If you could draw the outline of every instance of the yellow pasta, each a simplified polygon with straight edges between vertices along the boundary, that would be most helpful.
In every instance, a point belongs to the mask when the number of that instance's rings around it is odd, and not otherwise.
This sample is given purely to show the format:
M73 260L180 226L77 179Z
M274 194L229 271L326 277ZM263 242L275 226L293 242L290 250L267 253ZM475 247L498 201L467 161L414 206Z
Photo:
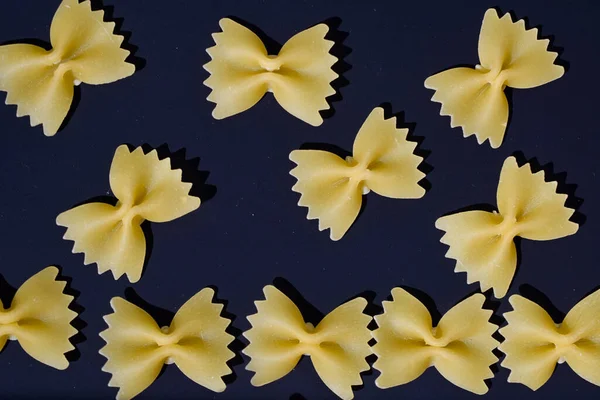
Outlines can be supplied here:
M140 146L131 153L126 145L121 145L116 150L110 170L110 186L118 202L116 206L104 203L90 203L81 205L60 214L56 220L57 225L67 227L64 239L74 241L73 253L85 253L84 265L96 263L100 274L110 270L116 280L124 274L132 282L136 282L140 279L145 259L146 243L141 224L146 220L153 222L167 222L178 218L198 208L200 204L200 199L189 195L192 183L182 182L182 170L172 170L169 158L160 160L155 149L145 155Z
M319 111L330 109L326 97L336 94L330 83L339 76L330 68L337 62L337 58L328 53L335 42L324 39L329 29L326 24L320 24L297 34L285 43L278 55L268 55L265 47L261 41L252 31L230 19L224 18L219 21L222 32L212 34L216 45L206 50L212 60L203 67L211 74L204 84L212 90L207 100L216 104L213 114L214 119L223 119L242 112L252 107L268 92L272 92L279 104L289 113L309 124L315 126L321 125L323 121Z
M435 227L446 232L440 241L450 247L445 257L457 260L455 272L466 272L468 284L479 281L482 292L492 288L495 296L500 298L505 296L515 273L517 262L517 255L514 238L518 236L525 239L542 241L560 238L576 233L579 225L569 220L575 211L564 206L568 195L556 193L557 181L545 182L544 171L532 172L530 163L519 167L514 157L510 157L505 160L501 173L497 191L498 212L474 211L467 211L442 217L437 220Z
M91 1L63 0L53 18L50 30L52 49L48 51L35 45L27 44L12 44L0 46L0 90L7 92L6 104L17 105L17 117L29 115L31 126L42 124L45 136L53 136L58 131L71 107L74 91L74 86L83 83L94 85L110 83L130 76L136 71L133 64L125 62L130 53L121 47L124 37L114 34L115 22L103 22L103 10L91 11Z
M256 373L250 382L255 386L261 386L280 379L292 371L303 355L309 356L316 371L326 386L342 399L353 399L352 386L362 384L360 373L370 368L365 358L371 354L369 343L371 335L367 326L373 318L362 313L368 302L363 298L357 298L339 306L326 316L316 327L305 322L300 312L294 303L275 287L268 285L264 289L265 300L255 302L258 312L248 318L253 328L243 333L250 343L243 351L252 359L245 368Z
M308 207L308 219L319 219L319 230L330 229L330 239L340 240L348 230L358 215L362 202L362 196L371 190L385 197L410 199L423 197L426 191L418 184L426 175L418 169L423 158L414 154L417 143L407 140L408 129L396 129L396 117L385 120L383 109L378 107L372 111L360 129L354 142L353 155L345 160L332 153L314 150L295 150L290 153L290 160L298 165L289 172L298 180L291 190L301 194L298 205Z
M104 317L109 328L99 334L107 344L99 352L108 359L102 370L111 374L109 386L119 388L116 398L120 400L132 399L146 389L156 379L164 364L175 364L189 379L215 392L222 392L227 387L222 377L232 372L226 362L235 356L228 346L234 339L226 330L231 321L220 316L223 304L213 303L214 291L210 288L205 288L191 298L178 311L169 327L161 327L142 309L119 297L111 299L111 306L114 312Z
M70 365L64 354L74 349L69 339L78 332L70 323L78 314L68 308L74 297L63 293L66 282L56 280L59 271L56 267L52 266L46 268L29 278L17 291L9 308L5 310L0 302L0 351L5 345L8 339L18 341L21 346L31 357L44 364L63 371Z
M480 63L474 69L462 67L450 69L426 78L425 87L436 91L431 100L441 104L441 115L451 116L451 127L462 127L464 137L475 135L479 145L488 140L492 148L498 148L503 140L508 120L509 108L504 91L505 87L520 89L537 87L560 78L564 73L564 67L554 64L558 53L547 51L549 39L538 39L538 31L536 27L527 31L524 20L512 21L509 13L500 18L495 9L490 9L485 13L480 34L478 48Z
M375 384L383 389L405 384L417 379L429 367L434 366L441 375L456 386L477 394L485 394L488 390L485 380L494 377L489 367L499 360L493 353L498 343L492 336L498 327L488 321L493 312L482 308L486 298L481 294L474 294L453 307L442 318L437 326L433 328L430 313L422 303L402 288L393 288L392 293L393 301L383 301L384 313L375 317L378 327L373 333L373 337L377 342L372 349L378 358L373 367L381 372Z
M600 387L600 290L596 290L573 307L566 316L561 324L556 324L544 309L535 303L521 296L513 295L509 300L514 310L503 315L509 324L499 330L505 340L498 348L507 355L501 365L511 371L507 382L520 383L536 391L549 380L557 363L566 362L580 377Z

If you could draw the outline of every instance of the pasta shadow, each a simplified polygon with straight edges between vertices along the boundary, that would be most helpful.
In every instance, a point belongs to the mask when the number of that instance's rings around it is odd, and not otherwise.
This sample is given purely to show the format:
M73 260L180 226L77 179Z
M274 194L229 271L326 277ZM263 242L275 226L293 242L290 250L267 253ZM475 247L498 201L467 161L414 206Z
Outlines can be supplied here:
M367 290L345 300L340 304L344 304L357 298L363 298L368 302L362 313L371 317L372 319L367 328L371 331L377 328L377 325L374 316L383 314L383 307L375 303L376 292L371 290ZM369 366L369 369L360 373L363 384L351 386L353 391L357 392L363 389L365 385L364 377L369 377L374 374L374 370L372 367L373 363L377 360L377 356L375 354L371 354L365 358ZM376 342L372 337L368 344L372 348Z
M514 10L509 10L508 13L513 21L524 20L525 28L529 30L535 28L538 30L537 39L549 39L548 47L548 51L557 53L557 57L554 64L562 66L565 70L565 74L570 68L570 63L562 58L562 55L564 51L564 47L556 46L555 43L555 35L546 35L543 33L544 29L542 24L533 26L530 22L528 17L518 17ZM504 15L499 6L492 7L500 15Z
M202 203L207 202L215 196L217 191L216 186L205 183L209 176L209 171L202 171L198 169L201 158L197 157L190 159L186 159L186 149L182 148L174 152L170 151L166 143L154 148L148 144L143 144L142 148L145 154L155 149L160 160L169 158L172 170L179 169L182 171L182 181L193 184L188 195L199 197ZM152 225L150 221L144 221L141 226L146 240L146 252L142 274L142 278L151 257L154 243L152 229ZM127 144L131 152L134 148L134 146Z
M64 275L62 266L54 265L59 271L56 281L62 281L66 283L63 292L65 294L73 297L73 299L69 305L69 309L77 313L77 316L71 321L71 325L77 330L77 333L69 339L74 347L75 348L64 355L70 363L76 361L81 357L81 352L77 349L77 345L84 342L87 338L82 331L88 324L80 318L81 315L86 309L78 303L77 300L81 293L80 291L76 290L72 287L72 278Z
M429 312L431 316L433 326L437 326L437 325L441 319L442 315L438 309L436 304L432 297L431 297L426 293L418 289L409 286L401 285L400 287L406 291L422 303L426 307ZM394 299L390 293L385 300L391 301Z
M134 65L136 69L136 72L142 70L146 64L146 60L135 55L139 48L129 42L132 34L130 31L122 30L124 18L114 16L114 6L105 6L101 0L90 0L92 9L93 11L100 10L104 10L104 21L110 21L115 23L114 34L121 36L124 38L121 48L131 52L125 61Z
M324 318L325 314L321 312L301 295L299 291L288 281L282 277L278 277L273 280L273 285L289 298L296 306L299 310L306 322L311 324L316 327L320 321Z
M290 396L289 400L307 400L307 398L301 394L299 393L295 393Z
M3 275L0 274L0 299L1 305L4 310L8 309L11 305L13 299L18 289L14 287L7 282ZM3 348L0 350L0 354L7 347L11 345L12 340L7 340Z
M261 41L265 47L267 51L268 55L276 55L281 51L282 45L277 41L268 35L262 30L257 26L236 16L227 15L226 18L230 19L239 24L247 28L255 34Z
M524 297L540 306L545 310L555 323L561 323L565 317L566 314L559 310L550 300L544 293L537 289L533 286L529 284L524 284L519 287L519 293Z
M496 313L502 304L502 300L494 298L492 289L488 289L486 292L482 293L485 297L485 300L482 306L483 309L492 311L489 322L497 326L497 330L491 336L500 343L504 340L498 330L505 322L504 318ZM496 348L491 351L499 359L495 363L489 366L494 376L499 372L500 363L504 355L501 351ZM493 386L493 377L485 380L485 383L489 391ZM481 293L479 290L475 290L461 299L457 304L470 297L478 293ZM515 244L518 250L521 247L516 243ZM518 256L520 259L520 252L518 251Z
M168 145L165 143L155 148L146 143L141 146L146 153L156 149L159 159L169 158L171 163L171 168L174 170L178 169L182 170L182 181L187 182L192 184L189 194L200 198L202 203L209 201L217 194L217 187L206 183L210 174L208 171L198 170L201 158L197 157L186 159L186 149L182 148L174 152L170 151ZM128 145L131 151L135 146Z
M104 10L104 21L114 22L115 25L113 33L124 38L120 48L129 51L129 55L124 61L133 65L134 65L136 72L140 71L146 66L146 60L135 55L138 51L138 47L130 43L131 32L123 30L122 29L124 18L114 16L114 6L104 6L102 0L90 0L92 11ZM69 123L79 105L81 98L81 85L74 87L73 101L69 110L62 124L58 131L62 131Z
M245 363L241 353L245 346L245 345L241 340L242 330L233 326L234 322L237 318L237 316L227 310L229 301L218 297L218 288L213 285L207 286L214 290L215 294L213 298L213 303L222 305L221 317L225 318L231 321L226 330L227 333L233 336L233 340L227 347L234 353L234 357L227 362L227 364L231 370L231 374L221 377L227 386L232 383L237 379L237 374L235 371L235 367Z
M11 285L7 282L3 275L0 274L0 301L2 304L4 309L7 309L10 305L16 293L17 289Z
M330 40L334 43L329 53L338 59L331 69L339 76L334 80L330 84L335 91L335 93L326 99L330 107L329 109L320 111L320 115L325 119L331 118L335 113L334 103L344 100L341 91L342 88L349 85L349 80L343 75L353 68L345 59L353 51L348 47L343 44L350 33L339 30L342 20L338 17L333 17L321 22L328 26L329 30L325 37L326 40Z
M542 165L537 158L527 159L522 151L517 151L512 154L515 158L519 166L529 163L531 167L532 172L535 173L539 171L543 171L546 182L556 181L557 183L556 193L566 194L568 197L565 203L565 207L569 208L574 210L573 214L569 220L579 225L580 227L584 225L586 221L586 216L579 211L584 201L583 199L575 196L575 192L578 186L579 185L566 183L567 172L554 173L554 166L552 162Z
M425 138L424 136L418 136L414 134L417 124L412 122L407 122L405 118L405 112L401 111L396 113L393 112L391 103L385 102L379 105L384 111L384 119L396 118L396 129L408 129L407 138L408 141L413 142L417 144L413 153L417 156L423 158L417 169L426 175L418 184L424 189L426 193L430 191L431 187L431 183L427 179L427 175L434 170L433 166L427 163L426 160L432 152L422 147L422 144Z

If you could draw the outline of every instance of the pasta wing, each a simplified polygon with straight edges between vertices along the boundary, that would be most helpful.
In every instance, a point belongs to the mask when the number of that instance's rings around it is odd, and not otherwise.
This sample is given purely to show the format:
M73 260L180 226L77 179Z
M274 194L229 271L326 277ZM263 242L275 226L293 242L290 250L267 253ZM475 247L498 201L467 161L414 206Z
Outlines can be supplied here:
M456 305L443 316L438 325L434 336L439 338L443 343L447 343L443 352L439 353L434 362L435 367L448 381L461 388L477 394L485 394L488 390L485 380L494 377L489 367L499 359L492 353L499 343L491 336L497 331L497 326L489 322L492 312L483 308L485 297L481 294L475 294Z
M115 28L115 23L103 21L104 10L91 11L91 1L78 2L80 0L63 0L53 19L50 32L51 41L53 48L53 56L59 61L58 65L71 71L75 80L94 85L110 83L131 76L135 71L135 66L125 61L131 52L121 48L125 37L113 33Z
M362 314L368 302L363 298L356 298L338 307L326 316L316 327L315 334L321 344L309 353L314 366L318 374L327 387L342 399L353 399L352 386L362 384L361 372L369 370L369 365L366 361L366 357L372 354L369 344L371 337L370 331L367 327L371 320L368 315Z
M434 352L424 340L432 335L432 321L429 311L421 302L402 288L397 287L392 290L392 301L383 301L383 314L374 317L379 327L371 333L377 343L373 347L373 352L378 358L372 366L381 373L375 382L378 387L383 389L405 384L418 378L432 364Z
M336 93L330 83L339 76L331 68L339 60L329 52L335 42L324 39L329 29L326 24L320 24L295 35L285 43L276 59L280 66L276 74L271 75L270 86L278 103L289 113L313 126L318 126L322 124L323 120L319 112L330 108L326 98Z
M479 282L482 292L492 288L496 297L500 298L505 296L516 271L517 255L514 240L514 235L503 234L505 229L501 214L482 211L468 211L441 217L435 223L436 228L446 232L440 241L450 247L445 257L456 260L455 272L467 272L467 283Z
M298 165L289 172L298 182L291 189L301 195L298 205L308 207L308 220L319 219L319 231L330 229L330 236L332 240L338 240L342 238L357 217L362 203L362 187L361 180L354 177L351 165L336 155L325 151L309 150L295 150L290 153L290 160Z
M84 253L84 265L96 263L100 274L110 270L115 279L119 279L124 273L131 282L136 282L140 279L145 259L146 245L144 234L139 223L131 219L122 219L123 207L119 205L115 206L103 203L89 203L74 208L60 214L56 220L57 225L68 228L63 238L74 242L73 253Z
M243 351L252 360L247 364L246 369L255 373L250 383L255 386L262 386L279 379L288 374L297 364L303 354L302 348L299 344L306 328L303 317L295 304L275 287L269 285L263 289L265 300L255 302L257 313L248 317L252 328L243 334L250 343Z
M29 278L18 290L14 297L10 308L5 311L0 308L0 328L4 344L7 337L14 337L29 355L40 362L60 370L66 369L69 363L64 354L75 348L68 339L78 332L70 323L78 314L68 308L74 297L63 293L66 283L61 281L57 281L58 269L54 267L48 267Z
M478 143L482 144L488 139L492 148L498 148L502 143L508 120L509 109L502 82L491 81L487 71L483 70L460 67L440 72L426 79L425 87L436 91L431 101L441 103L440 115L451 117L451 127L461 127L465 138L475 134Z
M385 120L383 108L377 107L369 115L357 134L353 148L353 156L357 163L365 169L365 185L378 194L390 198L420 198L424 196L426 190L418 184L426 175L417 169L423 159L413 153L418 143L407 141L408 129L396 129L396 117Z
M509 300L514 310L503 315L509 324L499 330L500 334L506 339L497 347L506 355L501 365L511 371L507 381L521 383L533 390L540 388L551 376L560 357L554 344L558 336L555 323L543 308L523 297L514 294Z
M596 290L595 292L589 295L572 308L566 316L559 331L566 335L568 339L572 344L566 348L563 357L571 368L581 377L591 383L600 386L600 320L598 317L600 314L600 290Z
M577 232L578 227L576 223L569 221L575 210L565 207L568 195L556 193L557 185L556 181L546 182L543 170L533 174L530 163L519 167L514 157L510 157L505 160L502 170L498 187L497 198L498 207L500 212L506 220L513 221L514 227L519 236L532 240L551 240L571 235Z
M156 323L144 310L119 297L115 297L111 301L113 313L104 317L109 328L99 334L106 343L99 353L108 359L101 370L112 375L107 386L119 388L116 398L120 400L132 399L150 386L160 372L169 355L167 351L159 346L159 342L163 339L163 335Z
M136 282L140 279L145 259L146 243L141 224L145 219L154 222L166 222L180 217L198 208L201 199L188 195L192 184L181 181L182 170L171 170L169 159L158 160L156 149L145 155L140 146L131 153L125 144L116 149L110 172L110 185L119 202L116 206L103 203L88 203L61 213L56 220L57 225L67 227L64 239L74 241L73 253L85 253L84 265L97 263L99 274L110 270L116 280L124 274L132 282Z
M200 199L188 194L193 184L186 182L182 182L182 169L172 170L169 157L159 161L157 151L153 150L145 155L141 146L130 152L126 145L121 145L116 150L110 170L110 185L115 195L129 212L146 220L157 223L170 221L192 212L200 206ZM136 217L132 215L132 220Z
M226 330L231 321L220 316L223 305L213 303L214 290L206 287L190 299L179 309L174 318L169 331L177 344L172 350L172 359L181 371L189 378L195 382L215 392L225 391L226 385L221 377L232 373L226 362L236 355L227 347L235 339Z
M548 83L561 77L564 73L564 67L554 64L558 54L547 50L550 41L548 39L538 40L538 28L527 30L523 19L513 22L509 12L500 18L495 9L488 9L485 14L480 34L478 50L481 64L485 69L495 72L503 78L507 86L519 89L533 88Z
M242 112L254 106L264 95L270 87L262 67L269 59L266 49L258 37L249 29L228 18L224 18L218 22L223 32L212 34L216 45L206 50L212 60L203 66L211 75L203 83L212 90L207 100L216 104L212 114L215 119L222 119Z
M0 90L7 92L6 104L17 105L17 117L29 115L32 127L42 124L45 135L52 136L59 130L71 106L74 92L73 86L82 82L90 84L100 84L109 83L132 75L136 69L132 64L125 62L130 52L121 48L124 37L112 34L115 26L114 22L103 22L103 10L92 11L90 1L63 0L53 18L50 35L53 49L49 51L29 44L15 44L0 46L0 58L3 62L0 66Z

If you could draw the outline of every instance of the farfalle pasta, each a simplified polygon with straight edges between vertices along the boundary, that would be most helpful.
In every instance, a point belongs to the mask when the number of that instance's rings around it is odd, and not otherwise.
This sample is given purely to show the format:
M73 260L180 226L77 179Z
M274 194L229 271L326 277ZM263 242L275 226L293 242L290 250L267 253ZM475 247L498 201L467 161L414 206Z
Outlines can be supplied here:
M568 195L557 193L557 181L546 182L543 170L533 173L530 163L520 167L514 157L508 157L503 164L497 191L497 200L498 212L474 211L466 211L441 217L435 222L435 227L446 232L440 241L450 247L445 257L457 260L455 272L466 272L468 284L479 281L482 292L492 288L495 297L500 298L505 296L515 273L517 262L517 252L514 240L517 236L525 239L541 241L557 239L576 233L579 225L569 220L576 211L565 206Z
M507 382L521 383L533 390L537 390L548 381L554 371L556 364L566 362L580 377L593 384L600 386L600 290L596 290L573 307L560 324L556 324L544 309L537 304L519 295L512 295L509 300L513 310L503 315L508 324L499 331L505 339L499 347L506 356L501 365L511 371Z
M141 224L146 220L153 222L167 222L178 218L198 208L201 200L188 194L193 184L182 181L182 171L178 169L172 171L169 158L159 160L157 151L153 150L146 154L140 146L131 152L126 145L121 145L116 150L110 170L110 186L118 202L115 206L109 204L96 202L81 205L60 214L56 220L58 226L68 227L63 239L74 241L73 253L85 253L84 265L96 263L100 274L110 270L116 280L124 274L132 282L136 282L140 279L146 255L146 243Z
M378 194L386 197L411 199L424 197L425 189L418 184L426 175L418 169L423 158L414 154L417 143L407 140L408 129L396 129L396 117L385 119L383 108L377 107L370 114L360 129L354 142L353 155L345 160L330 152L317 150L295 150L290 153L289 159L298 165L289 172L298 180L291 190L301 194L298 205L308 207L308 219L319 219L319 230L330 229L330 239L335 240L341 239L351 226L358 215L362 202L362 196L372 190Z
M559 54L547 50L549 39L538 39L538 28L526 29L524 19L513 22L508 12L501 19L495 9L490 9L485 13L480 34L478 48L480 63L475 68L457 67L438 73L426 79L425 87L436 91L431 100L441 104L441 115L451 116L451 127L462 127L464 137L475 135L479 145L488 140L492 148L498 148L502 143L508 121L509 109L508 102L504 92L505 87L524 89L540 86L559 78L564 74L564 68L553 63Z
M8 340L18 341L24 351L39 362L60 370L64 370L70 365L65 355L74 348L69 339L78 332L70 323L77 317L77 313L68 308L74 297L63 293L66 282L56 280L59 271L56 267L52 266L46 268L29 278L17 291L9 308L4 310L0 301L0 350L2 350Z
M311 324L305 322L297 306L286 296L275 287L269 285L263 289L265 300L255 302L258 313L247 317L253 328L243 333L250 343L242 352L252 358L245 369L255 372L251 382L254 386L262 386L282 378L293 370L303 355L309 356L316 371L327 387L339 397L346 400L353 398L352 386L362 384L360 373L370 368L365 358L372 354L368 342L372 338L367 326L373 318L362 313L368 302L363 298L356 298L336 308L330 313L315 327Z
M384 313L375 317L378 327L372 334L377 343L372 348L378 358L373 367L381 372L375 384L383 389L405 384L417 379L429 366L434 366L442 376L455 385L461 388L477 394L485 394L488 390L485 380L493 377L490 366L499 360L492 352L499 344L492 336L499 327L489 322L492 312L483 308L485 297L481 294L475 294L457 304L444 315L437 326L433 328L431 314L420 301L402 288L393 288L392 293L392 301L383 301Z
M53 18L50 30L52 49L48 51L40 47L29 44L12 44L0 46L0 90L7 92L6 104L17 105L17 117L29 115L31 126L42 124L45 135L52 136L59 130L70 109L74 94L74 86L84 83L95 85L110 83L130 76L136 71L134 65L125 61L130 52L121 48L124 37L114 34L115 22L103 22L103 10L91 11L91 1L63 0Z
M116 398L120 400L132 399L146 389L158 376L164 364L175 364L190 379L198 384L215 392L222 392L227 387L222 377L232 373L227 363L235 355L228 347L234 338L225 331L231 321L221 316L223 304L213 303L214 291L210 288L204 288L185 303L176 313L170 326L166 327L159 327L151 316L142 309L119 297L111 299L111 306L114 312L104 317L109 328L99 334L107 344L99 352L108 359L102 370L112 375L108 385L119 389Z
M319 24L297 34L285 43L278 55L268 55L265 47L257 35L247 28L228 18L219 21L222 32L212 34L216 45L206 50L212 60L203 66L211 74L204 84L212 90L207 100L216 104L212 114L215 119L223 119L242 112L252 107L268 92L272 92L276 100L286 111L310 125L317 126L324 122L319 112L330 108L326 98L336 93L330 83L339 76L331 69L338 59L328 52L335 43L324 38L330 28L325 24Z

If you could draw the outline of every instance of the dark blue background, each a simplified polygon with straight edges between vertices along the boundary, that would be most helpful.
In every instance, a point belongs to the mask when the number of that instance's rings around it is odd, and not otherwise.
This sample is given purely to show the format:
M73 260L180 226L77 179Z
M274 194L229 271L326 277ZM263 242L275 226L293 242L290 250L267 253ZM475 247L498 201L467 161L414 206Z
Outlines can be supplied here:
M76 345L81 356L65 371L58 371L34 361L13 342L0 355L0 398L113 398L117 390L107 387L109 375L100 371L105 359L97 353L104 343L97 334L107 327L101 317L110 312L109 298L122 295L173 311L207 284L218 287L218 297L228 301L227 311L236 316L233 325L242 331L250 327L244 317L255 312L253 301L262 298L261 287L283 277L317 308L326 313L342 302L365 291L376 292L375 304L380 304L398 284L420 289L434 300L442 313L479 287L466 285L465 274L453 274L454 261L443 258L446 250L433 223L442 214L477 203L495 203L495 190L503 159L517 151L567 174L566 183L577 185L576 196L584 201L579 210L587 219L575 236L549 242L522 241L521 262L509 294L523 292L540 300L542 292L564 313L600 283L600 269L597 254L600 237L599 186L598 82L598 39L594 35L599 8L595 1L579 1L577 6L561 1L502 1L498 4L475 1L240 1L107 1L139 50L135 54L147 64L130 78L106 86L81 86L81 101L67 127L52 138L45 138L40 127L30 129L28 118L15 118L15 106L1 106L0 209L0 274L14 287L49 264L59 265L78 295L85 340ZM61 240L64 230L55 225L55 215L90 197L109 194L108 173L114 151L121 143L160 145L166 143L173 152L185 147L187 158L200 157L200 170L211 172L206 183L216 186L216 195L191 214L170 223L153 225L154 250L141 281L133 286L123 279L115 283L110 273L98 277L95 266L83 266L83 255L71 255L72 243ZM249 111L222 121L213 120L202 65L210 60L204 50L213 44L210 34L219 30L218 19L232 15L259 27L281 44L294 34L331 17L341 18L340 30L349 34L343 44L352 50L345 60L352 67L343 75L350 83L341 89L342 101L334 102L335 114L316 129L287 114L269 95ZM426 162L433 167L427 178L432 188L422 200L393 200L370 194L363 214L340 242L333 242L306 217L307 210L296 206L299 196L291 188L289 152L306 143L326 143L350 150L357 130L371 109L388 101L394 113L404 111L406 121L417 124L414 134L425 138L420 148L431 152ZM498 5L503 12L513 10L519 18L528 17L531 26L543 26L542 35L555 37L554 46L564 48L561 58L570 65L564 77L542 87L512 93L513 110L506 139L498 151L463 138L460 129L450 129L448 117L439 117L439 104L429 102L433 93L422 86L427 76L457 64L476 64L478 35L485 8ZM261 388L253 388L243 365L234 367L237 377L223 394L214 394L188 379L172 365L139 398L250 399L334 399L306 359L287 377ZM506 382L508 371L499 367L486 398L589 399L600 397L600 389L578 377L566 364L558 366L550 381L537 392ZM48 40L50 21L60 1L4 0L0 9L0 41L33 38ZM374 386L377 371L364 376L365 386L356 392L357 399L387 399L476 398L446 381L432 368L414 382L384 391ZM507 297L500 304L498 314L510 310ZM158 319L169 319L162 311L148 308ZM3 298L10 297L10 290L2 283Z

